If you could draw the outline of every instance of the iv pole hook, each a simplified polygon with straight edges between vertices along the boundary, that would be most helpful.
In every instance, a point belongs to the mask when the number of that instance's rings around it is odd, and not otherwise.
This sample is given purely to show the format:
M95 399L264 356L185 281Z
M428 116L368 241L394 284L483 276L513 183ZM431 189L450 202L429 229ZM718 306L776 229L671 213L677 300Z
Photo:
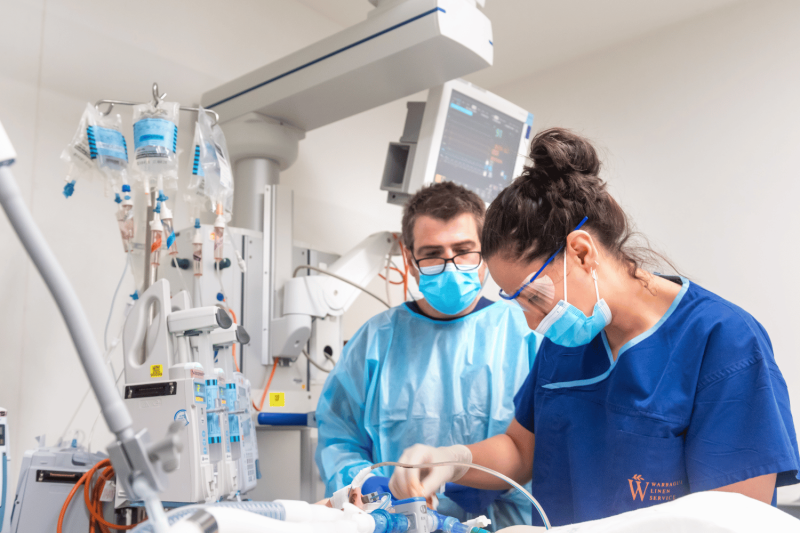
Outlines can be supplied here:
M153 98L153 106L157 108L159 104L167 95L166 93L159 95L159 91L157 83L156 84L154 81L152 90Z

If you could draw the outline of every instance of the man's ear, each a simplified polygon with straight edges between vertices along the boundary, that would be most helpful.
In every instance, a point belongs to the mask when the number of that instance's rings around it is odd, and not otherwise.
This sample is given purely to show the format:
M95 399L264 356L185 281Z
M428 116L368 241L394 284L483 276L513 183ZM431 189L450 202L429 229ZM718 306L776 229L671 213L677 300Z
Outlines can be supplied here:
M406 263L410 265L413 269L416 269L416 265L413 260L413 252L408 248L404 246L403 246L402 250Z
M479 276L482 286L485 285L490 276L490 273L488 269L488 266L485 261L482 261L482 263L479 269ZM482 271L482 275L481 277L481 273Z

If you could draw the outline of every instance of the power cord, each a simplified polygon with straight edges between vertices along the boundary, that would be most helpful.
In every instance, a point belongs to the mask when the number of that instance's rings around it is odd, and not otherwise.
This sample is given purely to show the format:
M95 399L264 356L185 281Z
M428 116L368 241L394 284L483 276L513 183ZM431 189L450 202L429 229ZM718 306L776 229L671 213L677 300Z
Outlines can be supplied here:
M321 371L326 373L330 373L333 369L327 369L321 366L320 364L313 360L304 348L302 351L303 354L312 365ZM335 365L335 361L327 354L324 356Z

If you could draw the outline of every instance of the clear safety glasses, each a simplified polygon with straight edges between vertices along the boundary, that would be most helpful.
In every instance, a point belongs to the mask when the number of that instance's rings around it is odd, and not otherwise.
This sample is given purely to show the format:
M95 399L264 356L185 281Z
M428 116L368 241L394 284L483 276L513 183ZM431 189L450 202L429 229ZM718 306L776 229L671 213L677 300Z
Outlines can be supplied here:
M541 275L531 282L524 285L520 293L514 299L506 300L507 303L521 307L524 311L529 313L546 315L552 310L555 300L555 289L553 281L546 275Z
M425 275L435 275L440 274L445 271L448 262L453 264L455 269L459 271L473 271L480 267L482 260L482 256L481 252L468 252L455 255L451 258L444 258L440 257L432 258L414 259L421 273Z
M538 271L512 295L509 295L501 289L498 296L507 301L511 301L515 300L524 310L534 309L541 310L542 304L546 309L545 314L549 312L552 308L552 301L554 298L554 288L552 280L547 275L541 276L543 271L558 255L563 250L564 246L563 244L553 255L551 255ZM584 217L581 221L572 231L577 231L588 221L588 217ZM550 303L544 306L548 293L549 295Z

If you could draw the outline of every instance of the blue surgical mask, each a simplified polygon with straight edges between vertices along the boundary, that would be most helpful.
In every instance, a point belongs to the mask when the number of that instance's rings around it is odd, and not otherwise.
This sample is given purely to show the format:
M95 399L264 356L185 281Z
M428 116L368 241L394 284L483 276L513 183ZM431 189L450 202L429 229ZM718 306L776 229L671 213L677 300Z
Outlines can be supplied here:
M432 275L426 274L426 270L438 270L438 267L421 267L419 288L425 299L436 311L447 315L457 315L469 307L478 295L482 287L479 275L480 265L472 271L459 271L453 263L448 263L442 273Z
M587 318L583 312L567 302L567 288L566 259L564 265L564 299L559 301L555 308L548 313L538 326L535 331L551 340L555 344L565 347L579 347L590 343L611 321L612 317L610 309L604 299L600 299L596 271L592 268L592 275L598 300L593 309L593 314Z

